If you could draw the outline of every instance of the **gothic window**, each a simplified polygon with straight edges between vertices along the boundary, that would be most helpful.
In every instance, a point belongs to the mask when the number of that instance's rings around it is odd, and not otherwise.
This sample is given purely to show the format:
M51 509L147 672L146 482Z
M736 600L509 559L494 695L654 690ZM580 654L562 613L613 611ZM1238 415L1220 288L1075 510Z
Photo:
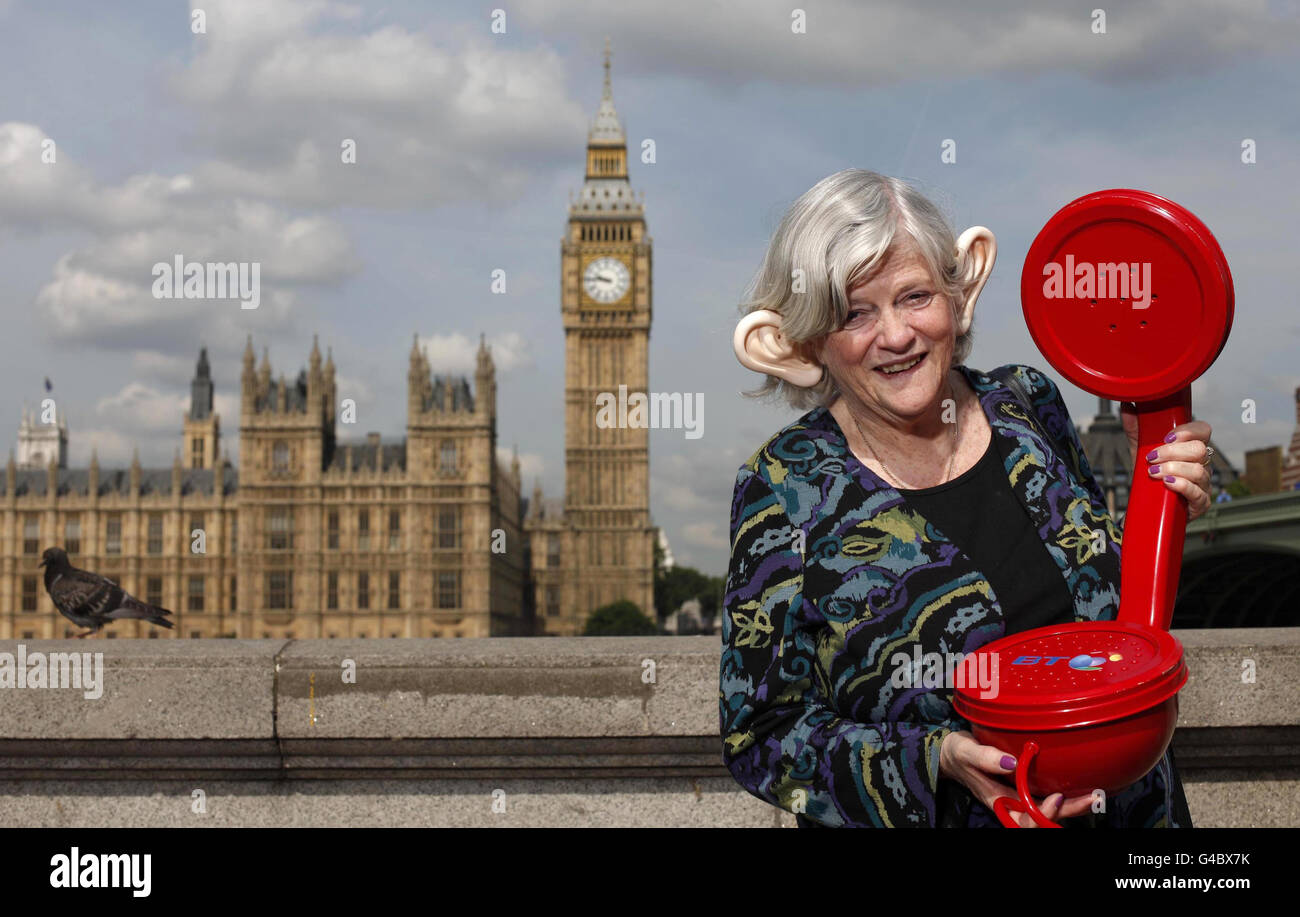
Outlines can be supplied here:
M369 609L369 577L367 572L359 572L357 579L357 607L360 609Z
M40 553L39 548L39 517L33 514L29 514L24 520L23 549L24 554L34 555Z
M146 596L145 601L149 604L158 606L162 605L163 585L162 577L148 577L146 580Z
M390 571L388 585L388 609L400 609L400 572L396 571Z
M336 550L339 548L339 512L336 510L330 510L327 516L327 549Z
M273 445L272 452L272 471L275 473L286 473L289 469L289 448L286 442L278 441Z
M447 572L439 572L437 576L437 608L456 608L460 606L460 584L458 571L449 571Z
M70 554L75 554L80 553L81 549L80 542L80 520L78 515L73 514L67 517L65 521L64 546L65 551Z
M288 506L273 506L268 511L268 548L275 550L286 550L293 548L292 515L292 508Z
M22 589L21 610L25 612L34 612L37 610L38 592L38 581L36 577L22 577Z
M121 555L122 522L119 514L113 514L106 519L105 553L109 555Z
M197 575L191 575L188 581L188 611L195 612L204 612L205 585L204 577Z
M328 610L336 610L338 607L338 571L329 571L327 579L327 588L326 605Z
M440 451L440 472L444 474L455 474L457 467L457 454L456 443L452 440L442 440Z
M163 518L161 513L151 513L148 518L147 539L147 554L161 554L163 538Z
M203 467L204 441L204 437L192 437L191 468L198 469Z
M275 571L266 574L266 606L270 609L292 609L292 571Z
M455 507L444 507L439 510L439 548L456 548L459 544L459 510Z
M400 547L400 527L401 513L399 509L392 507L389 511L388 542L388 550L398 550Z
M363 551L369 550L370 544L369 539L370 535L369 530L369 510L364 508L358 511L358 550Z

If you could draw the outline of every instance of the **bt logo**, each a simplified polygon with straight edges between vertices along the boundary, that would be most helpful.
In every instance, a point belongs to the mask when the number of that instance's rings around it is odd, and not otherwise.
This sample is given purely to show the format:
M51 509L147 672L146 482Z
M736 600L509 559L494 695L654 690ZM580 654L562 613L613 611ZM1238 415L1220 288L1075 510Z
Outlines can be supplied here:
M1040 664L1049 666L1061 661L1066 661L1069 668L1080 671L1098 671L1106 661L1119 661L1123 659L1122 655L1114 652L1104 656L1100 655L1082 654L1074 657L1054 656L1022 655L1013 661L1012 665L1033 665Z

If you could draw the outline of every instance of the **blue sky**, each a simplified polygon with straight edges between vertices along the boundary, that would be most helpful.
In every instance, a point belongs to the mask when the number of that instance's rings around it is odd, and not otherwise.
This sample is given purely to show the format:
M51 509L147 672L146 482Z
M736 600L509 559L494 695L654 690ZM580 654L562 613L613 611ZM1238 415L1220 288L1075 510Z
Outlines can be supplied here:
M0 429L13 431L49 375L71 431L72 463L125 464L137 446L146 465L170 464L199 344L209 346L228 448L236 453L239 356L248 333L289 378L305 364L313 332L334 349L341 396L358 400L357 431L401 437L411 334L425 339L435 371L471 372L479 334L485 332L498 360L499 440L504 456L517 443L529 493L535 477L553 497L563 490L563 338L559 313L559 251L569 192L580 188L587 126L600 99L604 37L613 43L613 96L633 148L631 183L644 197L655 248L650 388L704 394L704 436L688 440L680 429L651 431L652 512L680 561L720 574L726 567L728 506L736 468L796 412L739 397L759 382L729 351L737 304L784 209L822 176L855 166L913 180L948 212L956 231L981 223L998 234L998 263L978 305L972 367L1024 361L1052 372L1025 332L1017 291L1025 250L1045 221L1066 202L1099 188L1136 187L1168 196L1194 211L1218 237L1234 273L1238 306L1232 337L1217 363L1193 388L1195 410L1238 468L1245 450L1288 441L1294 426L1300 332L1290 246L1300 235L1300 2L1107 4L1105 34L1093 32L1092 4L809 2L806 34L791 32L791 5L771 2L615 4L591 2L345 4L279 0L202 3L208 32L195 36L185 4L0 3L0 293L6 308ZM144 298L150 265L179 251L196 260L256 259L264 264L262 308ZM1097 399L1062 382L1076 424L1090 423ZM342 137L358 141L357 165L337 166ZM657 162L643 165L634 153L645 137L656 141ZM493 269L507 270L508 294L489 294ZM1258 422L1241 423L1242 399L1258 402ZM40 142L55 140L57 164L40 163ZM1241 163L1242 139L1256 141L1258 162ZM940 144L956 140L957 163L940 163ZM490 31L495 8L506 10L505 34Z

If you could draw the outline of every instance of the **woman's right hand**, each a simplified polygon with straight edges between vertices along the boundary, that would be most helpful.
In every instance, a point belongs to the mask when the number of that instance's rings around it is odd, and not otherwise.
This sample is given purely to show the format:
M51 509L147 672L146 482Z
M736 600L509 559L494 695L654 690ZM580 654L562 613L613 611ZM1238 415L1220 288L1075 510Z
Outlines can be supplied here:
M978 801L992 811L997 797L1019 798L1014 788L998 779L1013 776L1016 764L1014 757L995 747L981 744L967 731L954 731L945 736L940 748L940 776L955 780L967 787ZM1066 799L1060 792L1035 802L1045 815L1054 821L1083 814L1089 810L1093 801L1092 794ZM1009 814L1023 827L1037 827L1028 813L1009 809Z

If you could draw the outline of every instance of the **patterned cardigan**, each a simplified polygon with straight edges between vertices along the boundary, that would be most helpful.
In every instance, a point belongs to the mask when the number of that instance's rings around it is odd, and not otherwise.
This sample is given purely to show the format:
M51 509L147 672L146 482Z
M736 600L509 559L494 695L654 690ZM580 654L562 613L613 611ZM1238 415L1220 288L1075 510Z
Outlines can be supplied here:
M969 653L1006 634L1006 617L990 585L968 556L910 507L899 492L855 459L833 414L819 406L788 425L764 443L737 472L731 514L731 555L725 588L720 675L720 721L724 764L747 792L797 815L800 826L997 826L996 817L961 784L939 777L940 742L951 731L971 728L951 707L951 688L892 687L890 660L896 652ZM1055 383L1032 367L1012 364L993 373L1014 373L1030 396L1041 426L1035 425L1011 390L989 374L958 366L978 395L994 435L1012 438L1005 472L1073 596L1076 621L1114 620L1118 609L1121 539ZM1136 784L1106 801L1106 813L1065 820L1065 826L1190 827L1181 786L1169 751L1153 770Z

